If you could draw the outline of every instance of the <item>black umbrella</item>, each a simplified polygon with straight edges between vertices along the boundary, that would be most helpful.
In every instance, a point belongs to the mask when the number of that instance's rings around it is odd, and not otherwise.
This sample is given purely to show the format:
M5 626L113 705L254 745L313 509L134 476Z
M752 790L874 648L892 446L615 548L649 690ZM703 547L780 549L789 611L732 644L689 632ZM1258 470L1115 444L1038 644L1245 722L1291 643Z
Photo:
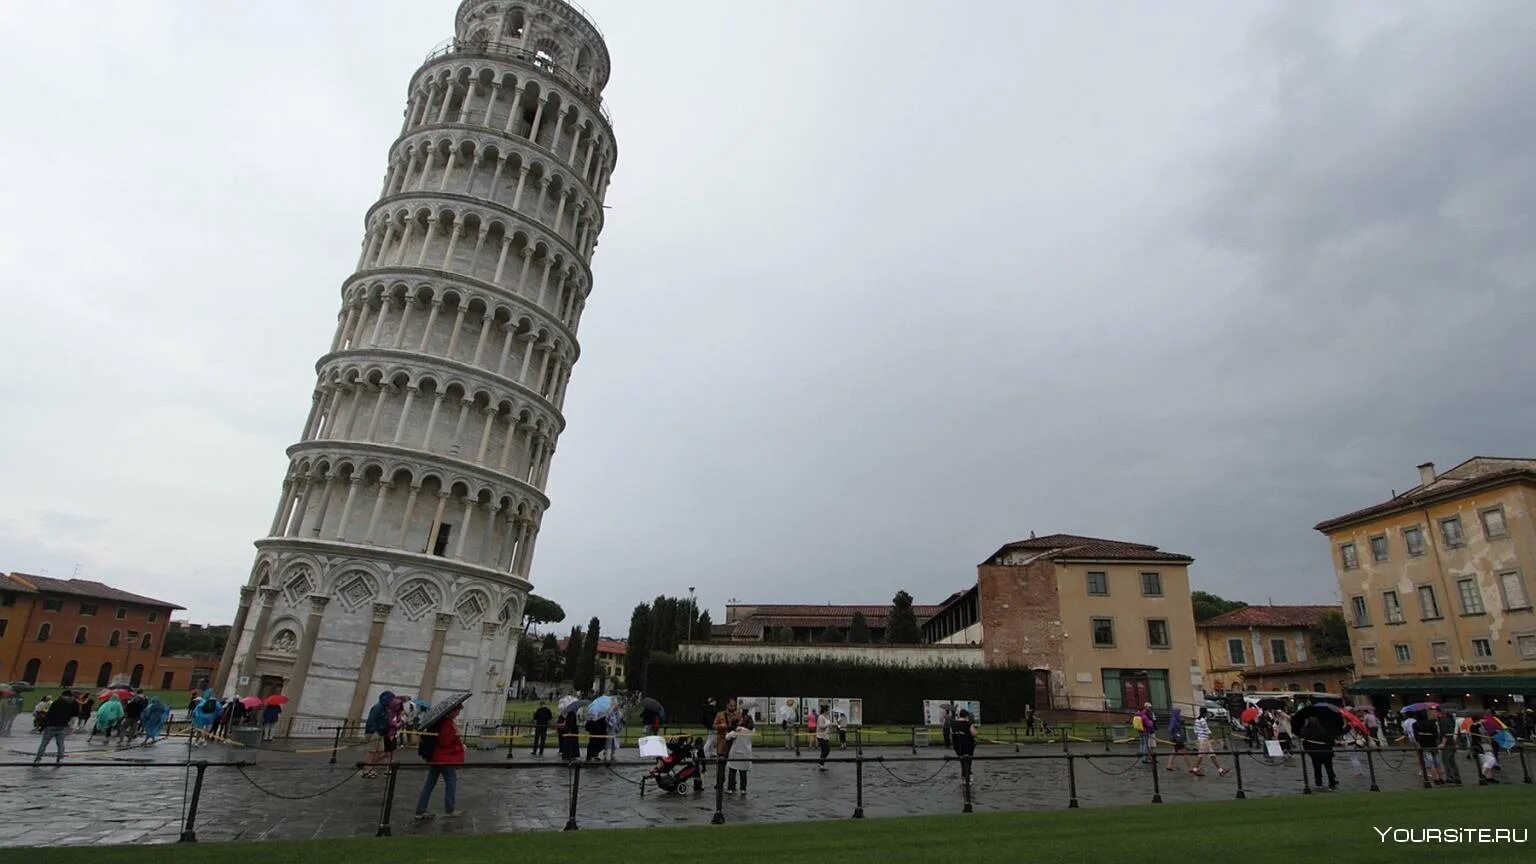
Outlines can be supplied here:
M1312 704L1301 708L1291 717L1292 729L1298 732L1303 728L1308 719L1315 718L1326 733L1335 737L1342 735L1344 731L1345 720L1342 714L1335 706L1323 704Z
M440 720L449 712L463 705L471 696L471 692L461 692L449 696L439 701L424 713L418 722L419 728L424 729L430 729L432 725Z
M577 700L566 705L560 709L560 715L564 716L578 713L586 709L589 704L589 700Z
M1274 697L1266 697L1258 700L1257 705L1260 708L1265 710L1282 709L1286 707L1286 700Z
M651 711L664 720L666 717L666 713L665 709L659 701L650 697L645 697L640 703L642 709Z

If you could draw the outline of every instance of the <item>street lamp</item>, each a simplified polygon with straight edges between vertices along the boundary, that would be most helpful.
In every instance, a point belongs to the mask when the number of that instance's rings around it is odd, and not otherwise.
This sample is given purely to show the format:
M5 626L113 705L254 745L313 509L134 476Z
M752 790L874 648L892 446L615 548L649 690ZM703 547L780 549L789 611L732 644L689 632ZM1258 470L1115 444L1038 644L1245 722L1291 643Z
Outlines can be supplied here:
M689 617L687 635L687 643L691 644L693 632L694 622L697 616L696 609L695 590L695 586L688 586L690 600L689 609Z

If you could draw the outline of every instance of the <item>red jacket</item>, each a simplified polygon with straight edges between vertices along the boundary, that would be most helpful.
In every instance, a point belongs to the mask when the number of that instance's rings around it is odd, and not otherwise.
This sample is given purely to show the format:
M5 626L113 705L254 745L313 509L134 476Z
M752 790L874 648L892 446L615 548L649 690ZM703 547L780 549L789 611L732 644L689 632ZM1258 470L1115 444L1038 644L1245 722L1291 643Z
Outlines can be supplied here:
M462 764L465 760L465 748L453 721L450 719L439 724L437 742L430 760L430 764Z

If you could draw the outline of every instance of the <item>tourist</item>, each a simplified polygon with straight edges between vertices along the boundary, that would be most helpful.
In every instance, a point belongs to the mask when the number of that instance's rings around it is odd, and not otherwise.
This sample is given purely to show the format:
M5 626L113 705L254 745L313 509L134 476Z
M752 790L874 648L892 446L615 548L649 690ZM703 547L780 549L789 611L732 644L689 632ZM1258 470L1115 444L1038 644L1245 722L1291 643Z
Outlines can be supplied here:
M735 795L739 779L741 797L747 797L748 776L753 754L752 745L755 725L751 715L742 717L738 726L726 734L728 744L729 758L727 765L728 777L726 794Z
M54 700L50 697L45 695L39 699L34 707L33 712L33 731L40 732L45 728L44 723L45 716L50 709Z
M833 723L826 706L822 706L816 720L816 738L819 754L819 770L826 771L825 761L830 753L830 738L832 731Z
M1194 725L1197 747L1197 754L1193 765L1190 769L1190 773L1196 776L1206 776L1201 766L1207 757L1218 771L1218 776L1226 776L1228 770L1219 765L1215 753L1208 721L1208 708L1200 707Z
M607 744L607 716L595 717L590 717L586 723L586 730L588 734L588 739L586 755L586 761L591 762L597 761L603 753Z
M1182 758L1185 768L1193 773L1193 768L1187 748L1187 732L1183 724L1182 709L1174 706L1171 711L1168 729L1169 740L1172 750L1165 769L1171 771L1175 770L1174 763L1176 759Z
M73 700L71 691L65 690L57 700L50 701L41 719L41 740L33 762L34 766L39 764L50 741L54 742L56 753L56 765L60 765L65 754L64 739L71 721L76 717L77 703Z
M445 817L452 818L456 817L457 766L465 761L465 748L455 726L455 719L460 711L460 707L454 707L424 731L423 740L418 752L429 764L426 778L418 797L414 816L415 820L428 820L435 817L428 809L433 791L439 778L443 778Z
M377 776L375 766L392 760L396 742L395 737L390 731L391 712L398 714L398 709L394 708L395 694L387 690L382 692L366 717L364 731L367 748L364 760L365 768L361 776L365 779L371 779Z
M939 723L941 730L943 744L946 749L952 747L952 730L948 705L941 705L939 713Z
M148 701L141 690L136 690L134 694L124 705L124 718L119 727L119 739L125 743L130 740L138 737L140 733L140 723L143 712L148 705Z
M104 740L109 742L114 732L125 716L123 706L118 696L112 693L98 709L90 732L87 739L87 744L98 734L102 735Z
M532 755L544 755L549 724L553 716L552 712L545 702L541 701L533 714L533 736Z
M950 737L953 748L960 761L962 779L968 783L971 777L972 759L975 748L975 734L979 727L974 723L968 709L961 708L950 722Z
M616 760L624 727L622 710L618 699L616 697L606 718L607 735L606 742L606 758L610 763Z
M1333 765L1333 737L1323 727L1315 716L1308 716L1299 731L1302 749L1312 760L1314 785L1320 789L1323 788L1323 775L1325 770L1328 778L1327 788L1331 791L1337 791L1338 784Z
M262 733L262 740L266 742L273 741L275 734L275 727L279 720L282 712L282 704L268 703L262 709L261 719Z
M728 698L724 709L717 713L713 723L714 734L710 737L711 751L716 758L724 758L729 752L729 743L727 734L739 725L741 716L735 698Z
M1364 710L1364 715L1361 719L1367 730L1365 741L1367 747L1374 746L1378 749L1385 747L1386 743L1381 721L1376 716L1373 708L1367 706Z
M5 695L0 695L0 735L9 736L16 716L21 712L21 699L19 694L10 693Z
M140 724L145 744L152 744L162 736L166 720L170 709L156 697L151 697L141 716Z
M558 751L562 760L570 762L580 758L579 726L576 711L560 715L556 728Z
M1480 756L1480 771L1483 783L1495 784L1499 783L1494 774L1498 769L1498 762L1497 758L1498 746L1490 740Z
M1027 737L1036 735L1037 722L1036 715L1032 706L1026 705L1024 710L1025 729Z
M214 697L211 689L205 689L201 697L196 700L190 713L193 727L193 733L197 743L201 746L206 746L210 743L213 727L219 716L220 710L220 704L218 699Z
M1450 712L1443 712L1437 720L1437 729L1440 735L1440 746L1442 755L1441 764L1447 782L1459 786L1462 782L1456 760L1459 733L1456 717Z
M1440 759L1439 745L1441 740L1437 720L1437 712L1431 709L1424 712L1424 717L1404 721L1405 733L1410 735L1419 754L1424 775L1435 785L1444 785L1444 775Z
M839 749L846 749L847 744L846 739L846 731L847 717L841 712L834 712L833 717L839 745Z
M76 731L85 731L94 713L94 704L88 692L82 691L76 696L77 708L77 714L75 722Z
M1143 764L1155 761L1155 717L1152 712L1150 703L1145 703L1142 709L1133 718L1133 727L1138 734L1138 749L1139 761Z

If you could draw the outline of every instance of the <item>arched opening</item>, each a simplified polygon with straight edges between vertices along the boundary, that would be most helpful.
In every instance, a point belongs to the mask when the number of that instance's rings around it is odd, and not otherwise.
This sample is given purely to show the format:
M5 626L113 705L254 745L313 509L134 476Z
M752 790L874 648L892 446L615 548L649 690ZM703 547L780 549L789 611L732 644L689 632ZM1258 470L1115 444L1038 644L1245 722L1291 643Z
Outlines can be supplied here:
M22 680L30 684L36 684L38 679L41 662L40 658L33 658L29 660L25 666Z
M150 650L152 643L151 635L146 634L142 637L140 646L142 650Z
M74 684L78 673L78 662L74 660L70 660L66 665L60 680L61 687L68 687Z
M113 666L111 662L105 662L101 664L96 681L96 686L101 687L106 687L110 683Z
M82 626L77 629L74 640L74 644L81 645L85 644L87 635L87 629Z
M120 643L120 632L115 630L111 632L108 643L109 647L117 647Z
M145 668L143 664L136 664L133 668L130 680L130 686L136 688L140 687L143 677Z
M45 621L39 628L36 640L40 642L47 641L51 636L52 624Z

